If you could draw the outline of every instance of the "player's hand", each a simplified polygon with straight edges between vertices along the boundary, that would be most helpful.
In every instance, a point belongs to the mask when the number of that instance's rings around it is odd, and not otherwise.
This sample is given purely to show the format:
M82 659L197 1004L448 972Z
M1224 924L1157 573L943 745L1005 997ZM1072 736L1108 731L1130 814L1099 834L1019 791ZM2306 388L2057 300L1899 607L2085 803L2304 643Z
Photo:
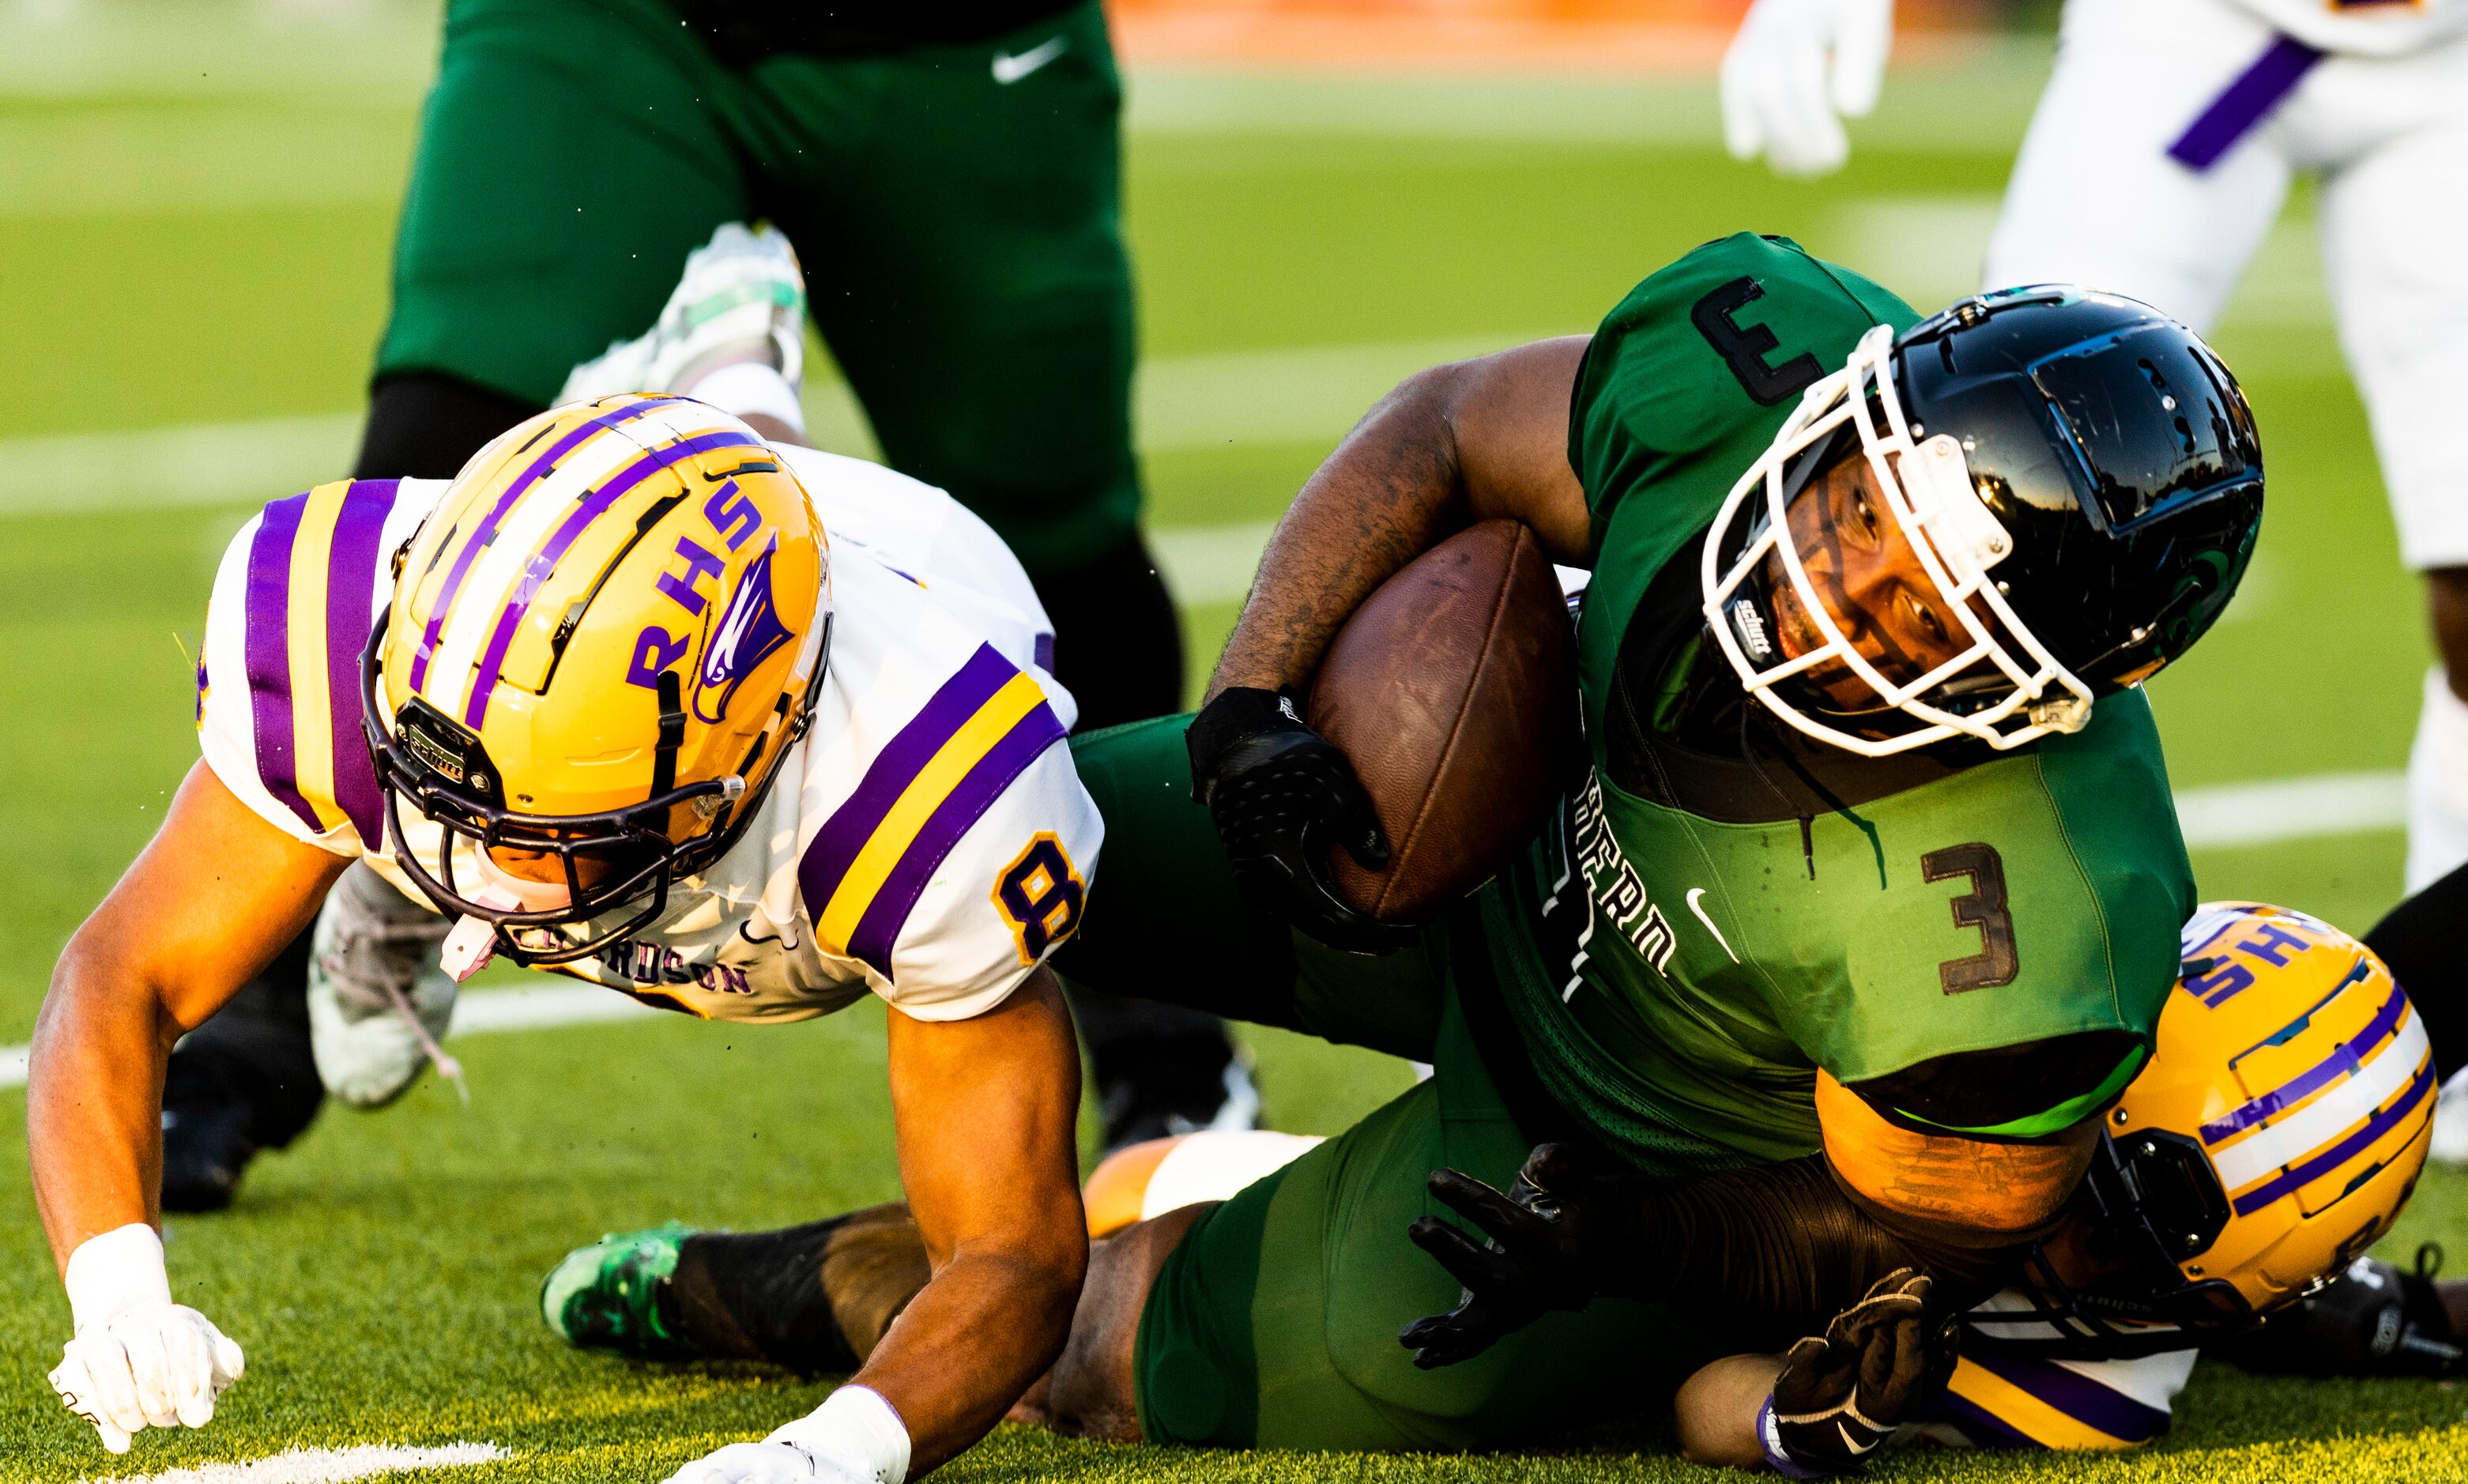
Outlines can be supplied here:
M1348 951L1377 953L1404 946L1412 929L1385 924L1351 908L1336 893L1326 867L1331 845L1340 846L1364 869L1383 869L1391 853L1371 803L1342 752L1303 722L1288 695L1253 688L1230 688L1201 708L1186 733L1197 798L1208 806L1238 886L1246 897L1324 944Z
M1754 0L1721 65L1721 100L1726 147L1733 158L1745 161L1764 155L1777 173L1794 176L1819 175L1840 169L1848 157L1848 144L1840 117L1865 117L1876 105L1891 40L1892 0Z
M217 1397L244 1373L243 1352L198 1311L175 1304L153 1304L87 1326L63 1347L63 1361L48 1377L67 1407L94 1424L106 1450L115 1454L128 1451L132 1435L148 1427L203 1427L214 1417Z
M1809 1473L1840 1473L1858 1467L1867 1454L1943 1389L1956 1360L1956 1315L1938 1312L1929 1277L1906 1267L1884 1277L1858 1303L1835 1317L1824 1336L1802 1338L1790 1349L1760 1425L1766 1450Z
M673 1473L665 1484L875 1484L875 1475L831 1454L815 1452L790 1442L768 1440L726 1446Z
M1449 1313L1419 1319L1399 1336L1420 1368L1429 1369L1457 1363L1480 1354L1504 1336L1522 1329L1548 1311L1581 1311L1595 1293L1589 1275L1586 1191L1591 1180L1576 1150L1565 1144L1543 1144L1533 1151L1507 1195L1451 1168L1433 1172L1428 1181L1431 1194L1474 1223L1489 1240L1478 1244L1456 1227L1436 1218L1422 1218L1408 1227L1408 1236L1462 1284L1459 1305Z

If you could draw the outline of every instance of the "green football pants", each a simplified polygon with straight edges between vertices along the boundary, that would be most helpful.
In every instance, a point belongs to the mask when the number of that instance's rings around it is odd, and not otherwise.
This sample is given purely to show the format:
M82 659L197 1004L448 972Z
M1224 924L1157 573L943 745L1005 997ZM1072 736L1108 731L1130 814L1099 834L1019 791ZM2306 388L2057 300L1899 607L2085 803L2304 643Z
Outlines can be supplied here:
M855 58L776 55L741 69L726 66L659 0L449 0L439 79L429 99L396 249L393 313L378 353L377 375L439 371L534 403L551 401L573 365L651 326L692 251L724 221L769 217L792 238L806 267L813 321L865 407L888 463L950 491L992 523L1033 573L1067 570L1131 538L1141 499L1130 441L1129 390L1134 353L1131 286L1119 218L1119 80L1096 0L993 41ZM997 68L995 58L1028 58L1060 42L1034 69Z
M1463 1365L1420 1371L1396 1336L1411 1320L1453 1308L1459 1285L1405 1237L1414 1219L1451 1215L1426 1192L1429 1172L1451 1166L1505 1188L1534 1142L1510 1110L1477 1048L1456 980L1470 913L1429 928L1417 946L1376 959L1329 951L1240 904L1205 808L1192 801L1180 717L1097 732L1072 742L1075 762L1106 818L1107 840L1083 928L1054 960L1063 974L1112 993L1148 995L1431 1061L1435 1075L1356 1126L1202 1217L1165 1266L1143 1311L1135 1366L1142 1428L1151 1443L1334 1450L1495 1448L1661 1412L1681 1379L1726 1349L1669 1308L1604 1299L1578 1314L1554 1313Z

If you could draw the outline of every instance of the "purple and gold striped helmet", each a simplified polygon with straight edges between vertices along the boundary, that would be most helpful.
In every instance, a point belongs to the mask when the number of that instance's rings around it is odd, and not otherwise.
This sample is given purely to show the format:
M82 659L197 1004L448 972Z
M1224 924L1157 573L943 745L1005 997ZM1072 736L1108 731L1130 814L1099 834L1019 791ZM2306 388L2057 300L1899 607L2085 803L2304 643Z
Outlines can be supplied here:
M830 622L828 546L805 491L758 435L733 416L683 398L628 396L555 409L514 427L472 457L402 556L393 601L363 659L364 715L399 860L444 911L495 923L500 951L528 964L570 961L637 929L663 910L670 882L717 859L756 812L788 749L803 732L824 667ZM571 931L631 905L623 923ZM404 801L441 834L402 818Z

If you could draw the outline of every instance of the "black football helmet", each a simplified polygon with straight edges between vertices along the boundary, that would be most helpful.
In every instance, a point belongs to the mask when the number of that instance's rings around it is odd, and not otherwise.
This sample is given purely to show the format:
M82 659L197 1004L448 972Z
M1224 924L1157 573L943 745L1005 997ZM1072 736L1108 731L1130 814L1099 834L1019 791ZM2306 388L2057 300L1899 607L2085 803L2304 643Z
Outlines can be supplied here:
M1893 337L1883 326L1862 339L1841 371L1817 383L1721 509L1703 551L1703 606L1713 638L1749 692L1794 727L1854 751L1878 756L1967 734L2000 749L2084 725L2095 696L2137 682L2185 651L2225 609L2250 560L2262 513L2263 465L2254 419L2232 375L2194 332L2140 302L2068 285L2038 285L1972 297ZM1842 458L1866 456L1887 505L1965 634L1960 654L1915 679L1890 681L1856 651L1828 615L1787 536L1787 508ZM1799 656L1781 656L1771 598L1777 568L1827 642ZM1830 660L1847 666L1876 696L1853 711L1826 703L1796 677ZM1878 719L1897 710L1919 723L1880 730Z

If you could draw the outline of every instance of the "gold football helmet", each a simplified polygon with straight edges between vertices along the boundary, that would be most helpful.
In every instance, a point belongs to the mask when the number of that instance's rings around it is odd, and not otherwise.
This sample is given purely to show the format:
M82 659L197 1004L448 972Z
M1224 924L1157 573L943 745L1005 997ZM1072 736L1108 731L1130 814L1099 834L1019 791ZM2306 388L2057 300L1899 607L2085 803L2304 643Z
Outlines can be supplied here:
M550 965L586 956L657 918L674 879L697 872L726 851L757 812L787 750L803 734L825 666L831 617L827 544L805 491L760 436L732 416L682 398L624 396L556 409L520 423L474 455L399 559L395 592L362 656L363 716L398 862L443 911L494 924L497 949L519 962ZM405 842L404 802L442 831L431 860ZM558 932L636 902L641 908L605 930Z
M2324 1284L2388 1230L2412 1191L2429 1149L2436 1083L2427 1033L2404 992L2377 957L2358 940L2300 912L2251 902L2206 903L2182 928L2181 983L2161 1013L2155 1055L2109 1114L2101 1146L2079 1196L2082 1219L2041 1248L2032 1265L2046 1306L2039 1315L2102 1356L2185 1346L2189 1332L2228 1333Z

